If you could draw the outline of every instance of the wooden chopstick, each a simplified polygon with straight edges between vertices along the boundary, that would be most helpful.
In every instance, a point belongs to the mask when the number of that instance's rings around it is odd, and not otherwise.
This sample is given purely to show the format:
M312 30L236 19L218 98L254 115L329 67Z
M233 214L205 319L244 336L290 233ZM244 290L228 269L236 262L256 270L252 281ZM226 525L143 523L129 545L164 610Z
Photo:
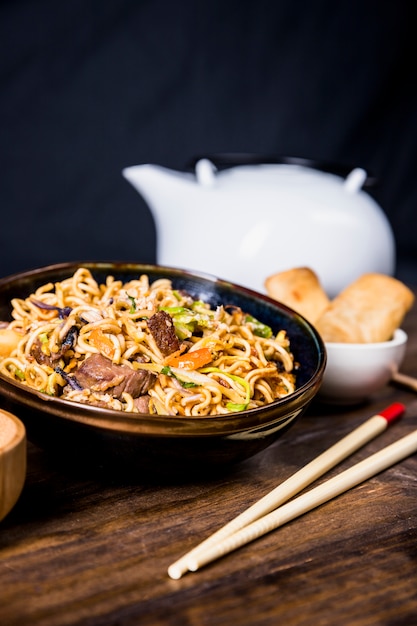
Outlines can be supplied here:
M395 372L392 376L391 381L392 382L417 392L417 378L399 372Z
M417 429L411 433L343 472L275 510L258 520L238 531L233 535L197 554L189 560L188 567L190 571L196 571L204 565L215 560L298 517L348 490L384 470L417 451Z
M405 406L400 403L394 403L368 420L301 469L283 483L278 486L230 522L221 528L178 560L169 566L168 575L174 579L178 579L185 573L194 567L199 554L204 552L220 542L233 535L245 527L271 512L332 468L386 429L392 422L401 417L405 410Z

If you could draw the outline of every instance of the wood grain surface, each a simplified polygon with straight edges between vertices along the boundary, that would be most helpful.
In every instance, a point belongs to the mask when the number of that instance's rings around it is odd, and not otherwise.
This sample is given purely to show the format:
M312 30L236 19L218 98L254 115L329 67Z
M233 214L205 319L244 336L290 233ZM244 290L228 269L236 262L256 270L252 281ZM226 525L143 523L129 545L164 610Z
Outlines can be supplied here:
M207 626L216 625L297 625L411 626L417 623L417 455L408 459L298 519L194 573L172 581L167 574L167 566L359 424L394 401L404 402L408 408L404 418L319 481L323 480L417 428L417 394L391 384L362 406L339 409L315 404L276 444L219 478L168 483L143 484L139 476L114 478L78 467L76 450L72 466L62 465L29 442L26 485L12 512L0 524L0 623L9 626L42 626L81 625L85 626L138 625ZM417 375L417 310L415 306L403 325L410 338L403 372Z

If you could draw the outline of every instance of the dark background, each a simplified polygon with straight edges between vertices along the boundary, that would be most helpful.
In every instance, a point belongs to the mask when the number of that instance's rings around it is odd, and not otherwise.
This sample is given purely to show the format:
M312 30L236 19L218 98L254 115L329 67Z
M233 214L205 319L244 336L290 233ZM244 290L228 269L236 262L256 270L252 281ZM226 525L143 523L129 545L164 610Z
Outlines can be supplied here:
M397 243L397 276L416 284L417 252L416 248L417 158L416 36L412 2L373 0L343 2L280 0L270 1L214 0L210 2L155 0L70 0L0 1L0 136L1 276L47 263L71 260L103 259L155 262L155 226L145 203L120 174L124 166L150 162L180 169L196 154L219 152L253 152L317 159L364 167L380 181L372 192L390 219Z

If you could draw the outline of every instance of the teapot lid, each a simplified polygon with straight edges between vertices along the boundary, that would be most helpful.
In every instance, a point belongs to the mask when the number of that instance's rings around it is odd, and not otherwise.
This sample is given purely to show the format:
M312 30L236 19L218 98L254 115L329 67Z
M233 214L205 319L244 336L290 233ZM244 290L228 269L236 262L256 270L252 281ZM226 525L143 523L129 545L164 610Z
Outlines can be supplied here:
M215 153L195 156L186 165L186 171L195 171L199 162L210 163L213 168L220 171L238 166L263 165L271 165L275 164L299 166L319 171L325 173L333 174L342 178L346 178L354 171L359 170L365 174L362 178L361 187L366 188L373 187L377 182L376 178L357 166L351 166L319 160L288 156L269 155L253 153ZM208 174L208 171L203 170L202 175Z

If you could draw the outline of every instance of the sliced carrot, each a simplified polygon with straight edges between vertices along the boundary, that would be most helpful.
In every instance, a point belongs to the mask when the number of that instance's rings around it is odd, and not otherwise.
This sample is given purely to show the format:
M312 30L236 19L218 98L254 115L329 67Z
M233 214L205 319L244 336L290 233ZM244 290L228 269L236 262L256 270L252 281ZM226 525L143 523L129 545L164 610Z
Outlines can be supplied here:
M96 348L104 355L110 358L113 358L115 351L113 343L109 337L105 335L103 331L98 328L94 328L91 332L89 336L89 342Z
M209 349L207 348L201 348L194 351L191 351L181 355L174 353L169 356L165 359L165 363L170 366L180 368L191 370L195 370L211 362L213 357Z
M23 336L22 334L18 333L11 329L3 328L5 329L0 329L0 356L5 357L9 356L16 347Z

